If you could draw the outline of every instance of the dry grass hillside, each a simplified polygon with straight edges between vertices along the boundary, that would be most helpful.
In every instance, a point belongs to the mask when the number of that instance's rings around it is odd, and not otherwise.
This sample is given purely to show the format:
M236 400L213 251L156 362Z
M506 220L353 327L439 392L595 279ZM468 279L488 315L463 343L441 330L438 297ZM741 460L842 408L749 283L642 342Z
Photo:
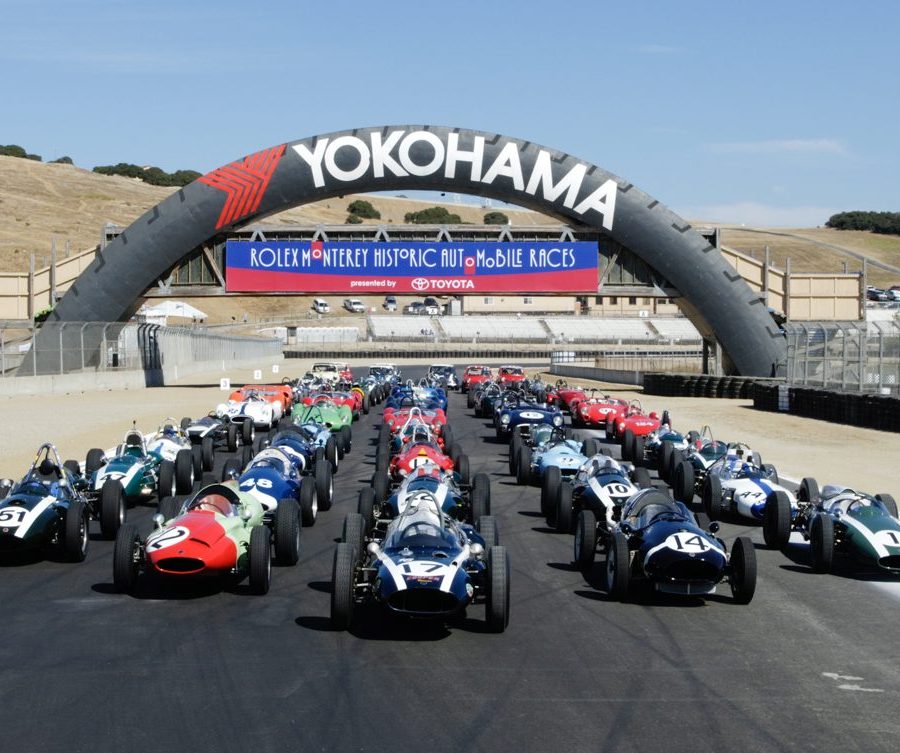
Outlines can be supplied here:
M173 189L152 186L134 179L102 175L71 165L42 163L0 155L0 272L23 272L28 270L30 253L35 252L37 267L46 266L54 238L60 255L68 241L73 252L92 247L98 242L102 226L108 221L124 227L171 193ZM847 249L900 267L900 238L861 232L836 231L823 228L787 230L754 230L726 225L722 230L723 243L761 259L768 244L774 264L783 268L789 256L793 271L814 272L841 272L846 261L850 271L860 270L861 262L840 249ZM347 206L358 196L347 195L342 199L333 199L292 209L269 218L266 222L274 224L344 224ZM366 199L380 211L385 224L401 223L406 213L434 205L435 201L420 201L395 197L367 195ZM530 211L502 208L515 225L555 224L555 220ZM459 214L465 222L480 223L486 210L478 206L446 203L448 209ZM897 284L900 276L870 268L870 282L879 285Z

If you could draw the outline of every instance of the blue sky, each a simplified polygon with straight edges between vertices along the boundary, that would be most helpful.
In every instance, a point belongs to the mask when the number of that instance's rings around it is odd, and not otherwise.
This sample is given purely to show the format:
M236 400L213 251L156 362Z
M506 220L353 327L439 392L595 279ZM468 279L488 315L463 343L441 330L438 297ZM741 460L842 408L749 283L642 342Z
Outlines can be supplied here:
M758 1L748 3L694 1L494 2L288 2L69 0L0 0L0 57L4 94L0 108L0 144L17 143L49 160L67 153L81 166L127 162L206 171L260 148L320 133L372 125L423 123L473 128L531 140L585 159L625 178L687 218L777 226L815 226L837 211L856 209L900 211L900 99L898 95L900 2Z

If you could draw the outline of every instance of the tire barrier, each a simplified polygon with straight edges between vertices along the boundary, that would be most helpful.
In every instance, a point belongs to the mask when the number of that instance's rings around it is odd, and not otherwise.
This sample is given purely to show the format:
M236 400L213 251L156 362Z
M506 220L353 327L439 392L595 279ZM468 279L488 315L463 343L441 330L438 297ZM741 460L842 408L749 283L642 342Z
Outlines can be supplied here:
M763 380L753 377L720 376L689 374L645 373L643 384L645 394L709 398L744 399L753 399L753 384L779 383L778 380Z

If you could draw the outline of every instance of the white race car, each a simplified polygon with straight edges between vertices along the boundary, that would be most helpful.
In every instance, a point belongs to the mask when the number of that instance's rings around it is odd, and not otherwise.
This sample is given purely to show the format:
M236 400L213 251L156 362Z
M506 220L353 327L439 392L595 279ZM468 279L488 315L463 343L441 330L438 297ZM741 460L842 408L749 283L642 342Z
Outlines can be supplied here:
M144 439L147 453L155 454L166 460L174 462L179 451L185 449L191 450L192 446L190 439L181 428L179 423L170 417L165 419L156 432L148 435Z
M774 466L761 463L760 455L741 443L729 443L725 454L709 466L701 493L704 510L711 520L716 520L724 513L730 513L759 522L763 521L767 507L766 503L770 498L783 497L793 511L797 509L797 501L794 493L779 484L778 474Z
M216 409L216 415L222 418L227 417L234 423L241 424L251 420L256 428L268 430L276 425L281 416L282 410L280 403L267 401L264 397L253 392L249 392L244 401L235 401L231 400L219 404Z

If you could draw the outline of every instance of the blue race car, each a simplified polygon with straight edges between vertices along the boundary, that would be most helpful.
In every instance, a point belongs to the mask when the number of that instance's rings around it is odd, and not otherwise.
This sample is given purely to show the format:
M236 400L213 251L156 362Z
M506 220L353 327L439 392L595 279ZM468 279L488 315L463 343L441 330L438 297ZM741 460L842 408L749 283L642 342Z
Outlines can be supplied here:
M596 439L590 438L583 441L568 438L564 429L552 424L518 424L511 439L509 461L511 474L515 475L518 484L541 483L547 470L554 467L559 469L561 477L573 477L588 458L600 452L600 445Z
M455 521L444 513L439 502L430 492L420 491L409 499L403 511L389 524L382 540L371 542L364 548L362 515L347 515L342 542L337 545L333 562L331 612L331 624L337 629L349 629L360 604L377 604L395 614L416 618L447 619L459 614L474 602L485 602L487 627L494 632L504 632L509 620L509 563L505 547L499 546L493 518L486 516L481 519L479 528Z
M631 497L622 509L621 521L612 528L606 546L606 589L611 599L625 600L635 581L646 580L657 592L688 595L705 595L714 593L718 582L728 581L734 600L745 605L752 600L756 586L756 560L754 546L748 537L737 537L729 554L723 541L713 536L719 527L713 522L706 531L683 503L677 502L659 489L644 489ZM576 535L575 558L583 565L593 563L594 549L579 550L580 536ZM578 527L589 531L597 525L591 511L585 510L579 516Z
M546 424L562 428L564 421L563 414L555 408L549 408L539 403L529 400L518 393L513 392L503 397L502 402L495 412L494 417L494 424L497 438L504 438L509 437L516 426L523 423L532 424Z

